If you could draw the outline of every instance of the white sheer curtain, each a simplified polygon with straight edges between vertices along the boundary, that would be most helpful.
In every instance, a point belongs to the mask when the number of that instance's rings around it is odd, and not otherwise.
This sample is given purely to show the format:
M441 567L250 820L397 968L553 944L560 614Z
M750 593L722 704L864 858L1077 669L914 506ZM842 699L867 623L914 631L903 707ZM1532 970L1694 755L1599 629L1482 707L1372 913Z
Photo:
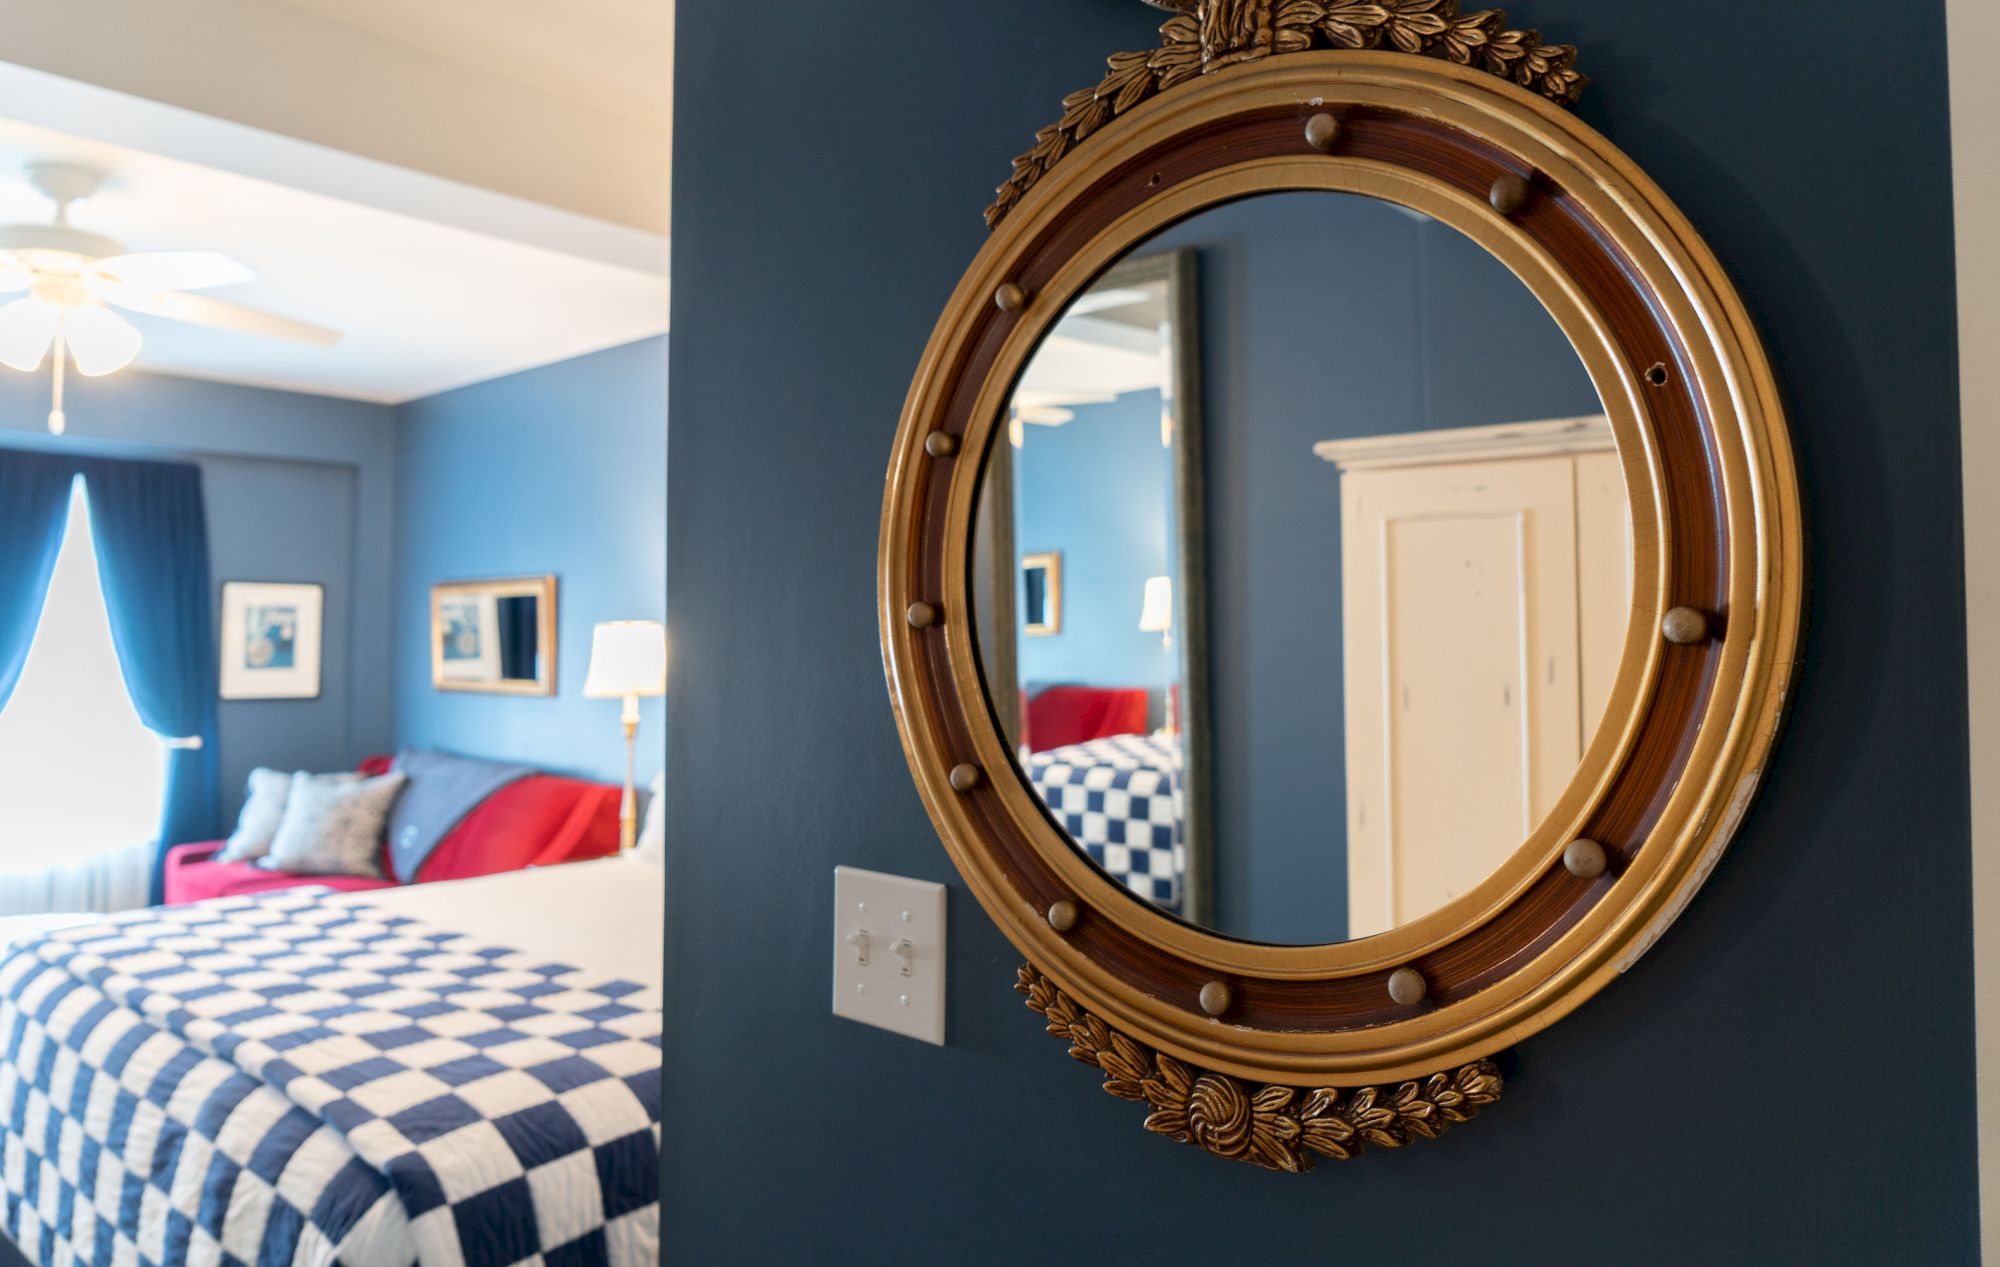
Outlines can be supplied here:
M147 904L152 842L157 831L165 776L165 753L160 740L141 725L122 682L102 595L81 479L73 489L67 527L45 607L22 677L0 718L0 915L66 911L112 911Z

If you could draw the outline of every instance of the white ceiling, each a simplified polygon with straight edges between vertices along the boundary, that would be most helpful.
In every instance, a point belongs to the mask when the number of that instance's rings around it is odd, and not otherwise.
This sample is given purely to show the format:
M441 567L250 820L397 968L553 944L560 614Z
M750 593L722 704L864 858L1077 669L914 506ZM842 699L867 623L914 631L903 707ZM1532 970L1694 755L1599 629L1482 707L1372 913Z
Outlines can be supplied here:
M638 242L633 233L571 216L557 220L518 200L370 164L351 199L328 192L352 158L264 133L230 154L272 153L263 170L311 173L302 188L117 144L0 119L0 223L46 223L52 208L20 175L24 162L52 159L83 162L108 174L105 191L73 211L76 226L119 239L133 250L216 248L237 256L261 273L254 282L211 292L219 297L343 331L342 342L329 350L134 316L146 336L138 369L385 402L398 402L662 333L667 323L664 241ZM360 14L386 15L397 0L338 0ZM425 0L440 11L473 9L473 0ZM645 8L638 0L589 0L592 5ZM478 0L478 7L512 9L515 0ZM317 7L323 0L286 0Z

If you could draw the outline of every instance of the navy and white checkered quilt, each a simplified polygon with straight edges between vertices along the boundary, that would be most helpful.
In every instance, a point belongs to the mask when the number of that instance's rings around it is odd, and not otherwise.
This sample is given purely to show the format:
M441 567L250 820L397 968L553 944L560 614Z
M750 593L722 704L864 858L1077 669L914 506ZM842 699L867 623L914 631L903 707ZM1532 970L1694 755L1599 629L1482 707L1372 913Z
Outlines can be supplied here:
M1170 911L1179 911L1186 865L1181 784L1182 756L1178 738L1170 734L1116 736L1031 754L1026 760L1030 782L1066 831L1098 865L1138 895Z
M657 993L633 983L605 980L357 904L321 904L328 890L314 888L136 912L23 940L0 963L0 1178L7 1233L40 1264L653 1264L657 1259L661 1012Z

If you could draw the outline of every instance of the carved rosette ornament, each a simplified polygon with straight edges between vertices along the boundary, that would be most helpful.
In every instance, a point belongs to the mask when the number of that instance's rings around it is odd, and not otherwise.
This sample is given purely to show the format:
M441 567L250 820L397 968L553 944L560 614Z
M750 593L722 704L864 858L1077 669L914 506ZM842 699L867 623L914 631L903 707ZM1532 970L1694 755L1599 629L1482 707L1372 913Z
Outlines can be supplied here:
M1140 1045L1084 1010L1029 964L1019 968L1016 990L1027 996L1027 1007L1046 1018L1048 1033L1071 1042L1070 1057L1102 1070L1108 1095L1151 1105L1145 1128L1222 1157L1295 1174L1311 1170L1313 1154L1345 1160L1373 1147L1397 1149L1416 1139L1431 1139L1499 1099L1503 1084L1498 1070L1485 1059L1392 1088L1300 1090L1275 1084L1254 1088L1235 1078L1191 1068L1171 1056Z
M1572 45L1542 45L1538 32L1508 29L1504 12L1492 8L1462 15L1455 0L1146 0L1149 4L1178 14L1161 27L1162 46L1156 50L1113 54L1101 84L1066 96L1062 119L1037 133L1035 147L1014 160L1014 171L984 215L989 228L997 225L1041 177L1102 126L1151 97L1186 80L1242 62L1315 49L1356 50L1378 49L1436 58L1484 70L1567 106L1576 102L1589 78L1573 68L1577 51Z

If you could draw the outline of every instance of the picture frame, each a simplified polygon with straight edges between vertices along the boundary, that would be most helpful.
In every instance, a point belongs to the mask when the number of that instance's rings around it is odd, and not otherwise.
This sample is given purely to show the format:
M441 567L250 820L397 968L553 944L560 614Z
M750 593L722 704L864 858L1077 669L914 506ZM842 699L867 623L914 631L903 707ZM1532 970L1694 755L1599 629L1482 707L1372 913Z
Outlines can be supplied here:
M219 697L231 701L315 699L322 693L324 586L314 583L229 582L222 585L218 635L220 660Z
M1025 636L1037 637L1059 635L1062 629L1062 554L1058 551L1023 554L1021 561L1021 583L1023 588L1022 631Z
M431 587L430 644L433 688L440 691L548 697L555 695L557 577L546 574L511 578L438 582Z

